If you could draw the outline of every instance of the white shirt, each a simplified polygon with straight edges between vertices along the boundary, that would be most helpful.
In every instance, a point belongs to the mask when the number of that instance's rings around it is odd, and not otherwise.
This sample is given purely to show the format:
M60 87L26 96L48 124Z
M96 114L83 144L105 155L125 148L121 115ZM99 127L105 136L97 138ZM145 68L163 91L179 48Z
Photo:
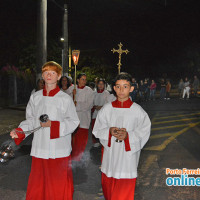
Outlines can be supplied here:
M94 106L103 106L104 104L112 101L112 98L110 98L111 94L106 90L105 89L102 93L98 93L96 90L94 93ZM95 119L97 115L98 111L98 110L95 109L95 110L92 116L92 119Z
M60 123L59 134L59 138L55 139L50 139L50 127L42 128L35 132L32 143L31 156L45 159L66 157L70 155L71 151L71 135L79 124L79 120L76 112L74 104L70 96L61 91L53 96L43 96L43 89L35 93L31 96L26 109L26 120L20 123L19 127L24 131L28 131L40 126L39 117L43 114L48 114L50 121L59 121Z
M97 116L93 131L94 136L100 139L101 144L104 146L104 150L101 171L108 177L112 177L117 179L126 178L137 178L137 168L139 160L141 150L148 140L150 135L150 131L151 123L149 118L146 112L137 104L133 103L130 108L116 108L112 106L112 103L107 103L99 112ZM109 131L110 127L126 128L129 137L130 151L125 151L125 142L118 143L115 141L116 139L113 135L111 138L111 145L109 148L108 145Z
M77 103L76 108L77 114L79 118L80 122L80 128L90 129L89 128L91 120L91 110L93 106L94 96L94 92L90 87L86 86L82 89L79 89L77 86L76 93L76 101ZM68 88L68 93L73 99L73 93L74 85Z
M185 88L186 87L190 87L190 85L189 81L185 82L184 83Z

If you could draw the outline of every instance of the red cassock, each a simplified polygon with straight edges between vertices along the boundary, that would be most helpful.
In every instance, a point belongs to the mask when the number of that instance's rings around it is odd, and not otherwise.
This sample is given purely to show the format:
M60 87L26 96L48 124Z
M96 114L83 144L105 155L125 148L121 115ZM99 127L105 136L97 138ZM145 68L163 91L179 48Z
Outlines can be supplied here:
M74 187L73 186L73 178L71 164L71 157L69 156L70 157L51 159L43 159L32 157L32 163L31 172L29 178L27 192L26 196L26 200L72 200L73 198Z
M136 178L130 179L116 179L111 177L107 177L103 172L102 175L102 187L105 199L108 200L134 200L135 186L136 182Z
M72 160L79 161L80 161L82 157L87 144L88 138L88 129L82 128L78 128L76 132L72 135Z

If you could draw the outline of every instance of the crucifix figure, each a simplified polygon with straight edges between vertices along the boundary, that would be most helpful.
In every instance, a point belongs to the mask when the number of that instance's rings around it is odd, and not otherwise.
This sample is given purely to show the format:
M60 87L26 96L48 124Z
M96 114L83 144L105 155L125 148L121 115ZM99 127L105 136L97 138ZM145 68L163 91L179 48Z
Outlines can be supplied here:
M117 65L118 65L118 73L120 73L122 63L121 65L121 55L124 53L128 54L130 52L126 49L127 50L122 50L123 43L122 45L121 41L119 45L118 43L119 49L117 49L117 50L113 48L113 50L111 50L114 54L116 51L119 55L119 61Z

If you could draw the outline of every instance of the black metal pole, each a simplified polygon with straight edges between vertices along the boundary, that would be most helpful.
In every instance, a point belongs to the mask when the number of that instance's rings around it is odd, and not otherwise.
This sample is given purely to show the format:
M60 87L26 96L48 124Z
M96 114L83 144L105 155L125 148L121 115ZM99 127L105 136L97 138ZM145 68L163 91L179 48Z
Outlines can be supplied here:
M63 67L62 65L63 69L63 75L68 75L68 68L69 64L68 59L68 10L66 2L64 5L64 10L63 25L63 35L64 39L63 44Z
M37 41L36 64L36 80L37 82L38 78L41 78L41 69L42 65L46 62L47 58L47 0L38 0L38 10L37 17L38 15L37 24Z

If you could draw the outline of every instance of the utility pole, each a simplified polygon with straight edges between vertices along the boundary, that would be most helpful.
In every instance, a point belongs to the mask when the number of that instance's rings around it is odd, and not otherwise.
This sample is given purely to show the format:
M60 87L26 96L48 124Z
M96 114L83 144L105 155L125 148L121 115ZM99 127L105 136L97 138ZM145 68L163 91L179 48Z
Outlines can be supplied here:
M36 61L36 82L40 77L41 79L41 69L42 65L46 62L47 58L47 0L38 0L38 10L37 17L38 15L37 24L37 44Z
M63 75L68 75L68 63L69 65L68 60L68 14L67 3L65 3L64 6L64 10L63 25L63 39L64 37L63 46L63 67L62 65L63 69Z

